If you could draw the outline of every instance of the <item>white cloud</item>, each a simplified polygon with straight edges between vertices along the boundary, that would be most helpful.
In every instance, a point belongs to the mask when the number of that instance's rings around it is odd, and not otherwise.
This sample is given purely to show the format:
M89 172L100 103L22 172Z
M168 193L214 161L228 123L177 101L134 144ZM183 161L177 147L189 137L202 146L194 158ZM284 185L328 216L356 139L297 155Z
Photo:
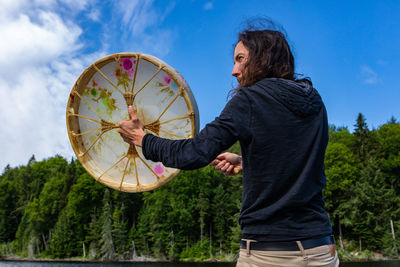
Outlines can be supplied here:
M76 11L81 11L89 7L89 2L93 2L94 1L86 0L59 0L60 2L60 3L64 4L69 8Z
M203 9L205 10L209 10L213 9L213 3L212 2L208 2L204 4Z
M37 19L39 23L34 23L26 14L20 14L15 20L0 24L0 34L7 42L0 42L0 66L9 66L6 68L1 68L0 72L11 72L18 75L21 69L37 64L42 64L48 62L52 59L59 57L76 50L79 46L76 41L82 31L77 26L67 27L56 14L48 12L39 12Z
M84 55L80 58L77 57L77 52L82 46L79 40L82 31L79 26L70 21L63 20L60 15L51 10L55 1L0 1L0 35L5 42L0 42L0 120L2 124L0 132L0 150L2 154L0 161L0 171L8 164L14 166L26 163L33 153L38 160L59 154L69 158L73 155L67 135L65 123L65 111L68 95L75 81L84 68L97 59L99 55Z
M100 10L96 8L92 8L90 12L89 12L87 16L93 21L99 22L100 21L100 17L101 15Z
M148 27L152 26L156 23L157 17L154 10L150 9L151 5L153 1L151 0L146 0L142 1L136 0L130 0L132 1L126 0L128 1L120 1L118 7L120 12L123 14L122 19L123 25L127 28L129 33L134 37L136 37L143 33Z
M0 44L0 123L0 150L3 154L0 158L0 173L7 164L14 166L26 164L33 153L38 160L60 154L68 159L74 155L67 135L65 111L69 93L74 83L86 67L106 54L103 49L111 45L104 36L109 36L129 45L127 51L136 51L158 55L164 55L168 52L173 40L173 31L160 27L163 21L173 7L173 3L161 10L154 10L153 1L141 0L129 0L114 2L111 5L119 15L108 17L114 24L109 28L105 25L98 26L101 31L96 39L85 39L85 23L97 23L103 14L100 6L95 6L93 1L85 0L0 0L0 35L3 40ZM87 50L88 44L101 43L100 47ZM116 25L122 25L123 30L114 31Z
M364 83L369 84L376 84L378 81L378 74L370 67L366 65L362 65L360 68L362 77Z

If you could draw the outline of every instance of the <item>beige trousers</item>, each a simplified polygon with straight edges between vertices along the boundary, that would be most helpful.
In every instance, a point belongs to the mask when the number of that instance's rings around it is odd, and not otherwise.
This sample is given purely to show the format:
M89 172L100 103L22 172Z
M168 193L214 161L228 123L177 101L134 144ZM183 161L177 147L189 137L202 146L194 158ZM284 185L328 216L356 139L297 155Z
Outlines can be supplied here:
M262 267L295 266L310 266L333 267L339 266L339 258L338 260L336 249L334 245L326 245L304 250L300 242L298 240L297 242L299 246L299 251L266 251L252 250L240 249L240 252L236 267Z

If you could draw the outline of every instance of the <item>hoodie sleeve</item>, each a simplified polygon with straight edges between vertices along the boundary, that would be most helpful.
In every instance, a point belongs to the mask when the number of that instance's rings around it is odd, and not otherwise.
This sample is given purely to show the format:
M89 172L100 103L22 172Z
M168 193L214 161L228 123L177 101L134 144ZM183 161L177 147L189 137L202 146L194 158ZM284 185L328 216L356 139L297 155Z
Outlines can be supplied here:
M186 170L199 168L208 165L217 155L231 146L238 140L240 140L248 130L247 126L249 122L251 107L247 97L242 92L242 88L227 104L221 114L212 122L206 125L204 129L197 135L193 138L181 140L173 140L157 137L151 134L146 134L143 139L142 150L146 159L158 162L162 162L165 166L177 168Z

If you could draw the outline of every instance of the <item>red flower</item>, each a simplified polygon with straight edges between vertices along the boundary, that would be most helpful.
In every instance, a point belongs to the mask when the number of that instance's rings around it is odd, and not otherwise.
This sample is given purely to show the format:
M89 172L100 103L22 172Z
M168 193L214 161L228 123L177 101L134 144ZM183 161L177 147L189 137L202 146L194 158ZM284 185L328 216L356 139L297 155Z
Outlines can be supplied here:
M168 76L165 76L164 79L165 84L168 85L169 85L172 79Z
M125 69L123 70L128 70L132 69L133 65L133 63L131 59L129 58L123 58L121 62L122 66Z

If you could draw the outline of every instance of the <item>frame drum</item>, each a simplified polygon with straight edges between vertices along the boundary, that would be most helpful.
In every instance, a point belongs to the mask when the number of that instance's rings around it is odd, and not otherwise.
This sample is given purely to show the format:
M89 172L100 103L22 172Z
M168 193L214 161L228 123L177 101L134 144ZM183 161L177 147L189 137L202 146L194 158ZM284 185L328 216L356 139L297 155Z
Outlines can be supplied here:
M92 177L105 185L118 190L128 192L140 192L154 189L166 183L179 173L178 169L166 167L162 163L149 161L144 158L140 147L132 146L124 142L117 131L119 121L129 118L128 111L128 106L132 105L138 117L144 125L145 132L171 139L182 139L194 137L199 128L199 115L197 105L189 86L180 74L164 62L152 56L136 53L118 53L103 58L95 62L83 72L76 82L69 96L66 115L69 138L77 158Z

